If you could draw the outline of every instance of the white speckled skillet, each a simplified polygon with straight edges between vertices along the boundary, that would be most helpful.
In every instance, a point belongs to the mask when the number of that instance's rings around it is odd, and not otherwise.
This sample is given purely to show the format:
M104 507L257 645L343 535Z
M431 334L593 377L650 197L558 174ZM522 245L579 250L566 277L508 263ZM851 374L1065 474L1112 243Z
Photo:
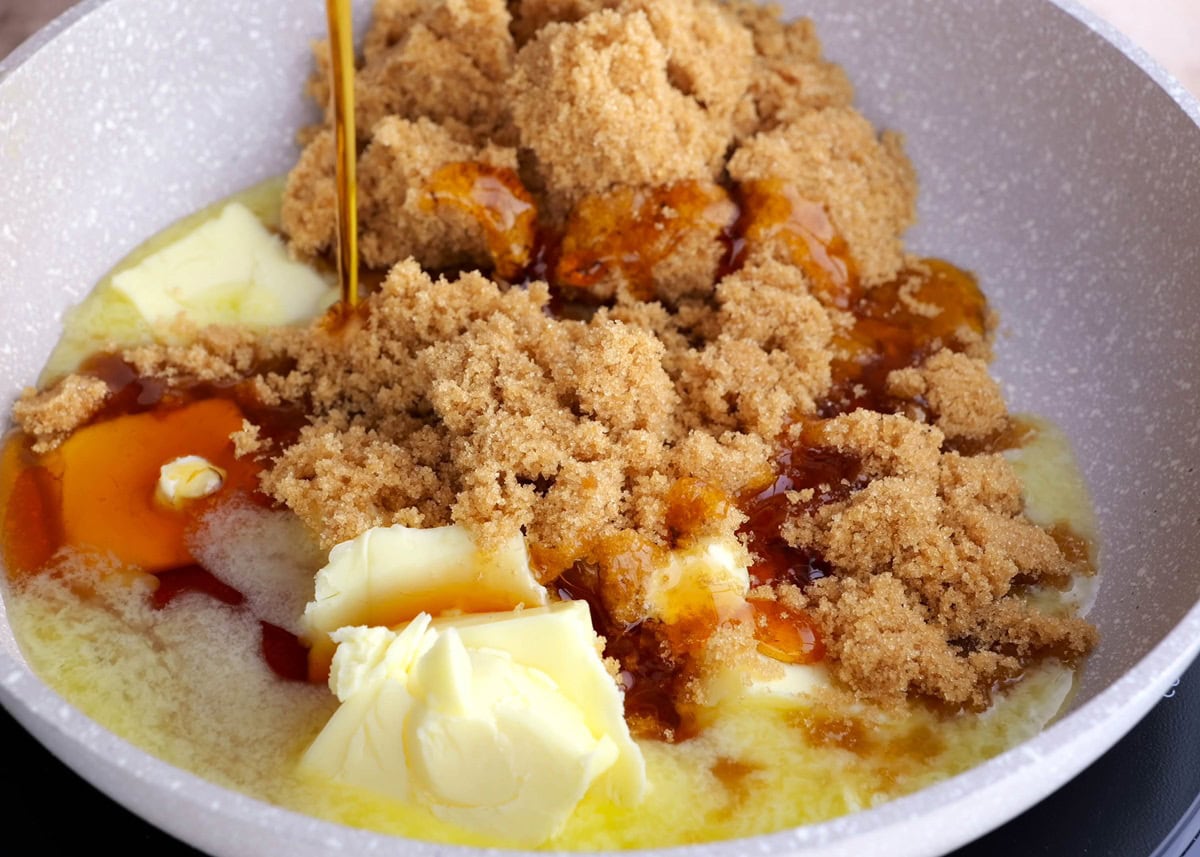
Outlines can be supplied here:
M1093 615L1104 634L1070 714L1027 743L953 780L872 810L823 824L742 841L671 850L682 857L735 855L938 855L980 836L1052 792L1124 736L1200 650L1200 132L1200 105L1129 42L1072 3L1033 0L812 0L784 5L814 18L831 57L845 64L871 119L904 132L921 180L920 223L908 240L917 253L943 256L976 271L1004 322L996 367L1013 409L1040 412L1063 426L1075 444L1098 507L1103 539L1103 586ZM131 247L174 219L245 185L288 168L294 157L293 132L310 115L299 85L309 70L308 40L323 34L323 4L290 0L86 0L0 64L0 413L35 376L56 337L61 312ZM42 742L88 780L151 822L212 855L477 855L473 851L381 837L302 817L224 790L149 757L89 721L30 674L0 613L0 702Z

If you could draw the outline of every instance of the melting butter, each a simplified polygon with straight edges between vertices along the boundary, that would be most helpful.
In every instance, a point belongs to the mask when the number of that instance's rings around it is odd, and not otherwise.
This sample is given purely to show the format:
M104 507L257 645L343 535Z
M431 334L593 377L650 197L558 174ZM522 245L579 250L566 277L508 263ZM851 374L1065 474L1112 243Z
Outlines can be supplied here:
M199 455L187 455L172 460L160 467L160 475L156 488L156 496L161 503L174 508L180 508L190 501L210 496L220 489L226 476L226 472Z
M260 326L291 324L310 320L332 304L336 294L315 270L290 258L282 239L268 231L248 207L236 201L226 204L217 215L133 267L112 276L111 290L128 300L151 327L183 317L194 325L233 324Z
M314 661L322 661L332 656L331 633L350 625L395 626L414 618L418 613L485 612L546 605L548 591L533 578L523 537L515 535L493 552L481 552L465 529L457 525L420 529L398 526L373 528L351 540L338 544L330 551L327 564L316 574L314 599L306 606L303 621Z
M67 311L63 334L39 377L41 387L76 369L83 359L99 351L163 340L178 339L167 324L183 311L192 322L256 325L287 324L308 321L336 302L338 292L332 278L290 258L281 239L271 231L277 225L283 178L275 177L177 222L135 249L112 269L79 304Z
M586 604L567 601L543 608L434 621L424 612L397 633L383 627L346 627L333 634L338 646L329 683L342 704L303 757L302 768L309 773L365 789L374 794L423 805L440 818L514 846L537 846L562 830L579 801L593 788L617 803L634 805L645 791L645 762L624 721L620 694L603 665Z

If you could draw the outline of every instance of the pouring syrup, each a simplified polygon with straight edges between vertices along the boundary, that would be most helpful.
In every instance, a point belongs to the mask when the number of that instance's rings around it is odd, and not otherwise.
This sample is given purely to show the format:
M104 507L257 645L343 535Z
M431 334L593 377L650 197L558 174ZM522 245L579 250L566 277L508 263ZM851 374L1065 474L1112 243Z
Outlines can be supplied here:
M347 317L354 312L359 300L358 280L356 142L354 95L354 66L353 31L350 0L325 0L331 51L332 87L336 155L337 223L337 268L342 297L341 306L342 314Z

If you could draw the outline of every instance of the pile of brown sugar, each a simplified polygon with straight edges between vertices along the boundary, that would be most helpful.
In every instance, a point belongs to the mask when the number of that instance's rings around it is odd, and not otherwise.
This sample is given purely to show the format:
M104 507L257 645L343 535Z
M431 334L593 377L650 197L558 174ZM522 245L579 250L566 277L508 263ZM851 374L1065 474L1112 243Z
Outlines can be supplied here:
M1064 586L1087 565L1023 515L1020 484L998 450L1011 422L988 366L994 318L970 276L946 264L907 256L901 237L914 218L915 178L896 134L879 134L853 106L853 91L841 69L823 59L812 25L750 2L663 0L378 0L357 73L361 239L365 264L387 274L351 325L259 330L197 329L189 346L144 346L123 354L139 373L179 385L240 383L262 406L303 409L308 425L281 446L250 421L235 438L242 453L264 459L263 491L296 513L328 547L374 526L464 524L485 547L522 531L540 578L565 597L583 579L612 623L598 631L643 634L636 646L609 650L634 677L648 660L668 674L675 703L702 702L705 664L750 659L757 647L753 622L682 636L647 616L646 567L661 552L714 536L741 540L751 551L752 604L772 602L819 634L833 675L859 697L885 703L921 696L955 707L985 707L992 688L1043 656L1076 660L1093 648L1096 631L1079 617L1041 614L1021 594L1031 585ZM310 130L283 197L283 230L296 256L318 260L335 241L332 139L327 119ZM48 391L30 392L15 409L24 430L49 448L101 407L94 380L73 376ZM309 90L322 105L328 95L324 46Z

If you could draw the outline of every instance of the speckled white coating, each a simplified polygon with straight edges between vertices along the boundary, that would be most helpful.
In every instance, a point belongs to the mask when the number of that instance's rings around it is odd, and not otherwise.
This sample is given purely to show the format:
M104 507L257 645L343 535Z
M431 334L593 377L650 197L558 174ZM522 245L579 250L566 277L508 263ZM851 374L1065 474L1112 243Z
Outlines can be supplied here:
M1070 714L1037 738L973 771L907 798L833 822L738 842L671 850L680 857L730 857L734 854L933 857L984 834L1050 793L1120 739L1151 707L1200 649L1200 238L1200 105L1128 42L1068 0L804 0L783 5L815 19L830 56L846 65L867 114L879 124L904 131L921 179L920 222L908 238L914 252L945 257L976 271L1003 320L996 367L1014 409L1039 412L1058 422L1075 441L1101 520L1103 584L1093 616L1104 634ZM0 64L0 408L6 414L17 391L34 379L56 336L61 312L136 243L183 214L291 165L294 130L312 114L299 85L309 69L307 41L324 33L323 7L317 0L87 0ZM39 739L99 788L174 835L214 855L480 855L478 851L380 837L301 817L210 785L142 753L91 722L32 676L18 652L0 606L0 702Z

